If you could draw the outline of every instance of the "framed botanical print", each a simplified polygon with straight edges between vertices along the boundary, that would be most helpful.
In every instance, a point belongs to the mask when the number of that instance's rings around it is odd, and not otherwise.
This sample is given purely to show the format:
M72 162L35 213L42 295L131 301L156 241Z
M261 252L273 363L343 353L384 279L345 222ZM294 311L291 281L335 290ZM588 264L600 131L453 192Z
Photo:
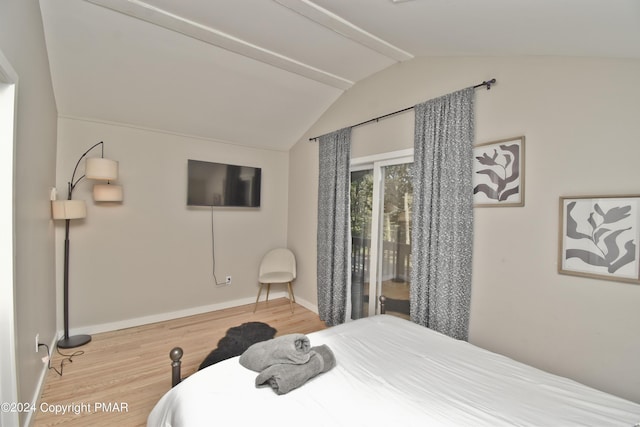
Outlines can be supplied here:
M473 176L474 207L524 206L524 170L525 136L516 137L480 144L474 147Z
M640 263L638 245L640 238L640 195L626 195L622 196L594 196L560 197L560 209L558 269L559 273L601 279L640 284Z

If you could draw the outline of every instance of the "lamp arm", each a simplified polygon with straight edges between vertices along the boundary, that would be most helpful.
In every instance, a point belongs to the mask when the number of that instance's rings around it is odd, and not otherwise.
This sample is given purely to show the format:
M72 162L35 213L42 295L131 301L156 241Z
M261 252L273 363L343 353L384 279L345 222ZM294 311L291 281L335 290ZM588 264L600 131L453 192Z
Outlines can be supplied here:
M72 200L72 193L77 184L86 176L84 175L81 176L74 182L76 172L81 161L89 152L99 145L102 145L101 150L101 157L104 157L104 145L103 141L99 141L101 142L95 144L91 147L84 153L81 156L78 160L74 168L71 179L68 184L68 200Z

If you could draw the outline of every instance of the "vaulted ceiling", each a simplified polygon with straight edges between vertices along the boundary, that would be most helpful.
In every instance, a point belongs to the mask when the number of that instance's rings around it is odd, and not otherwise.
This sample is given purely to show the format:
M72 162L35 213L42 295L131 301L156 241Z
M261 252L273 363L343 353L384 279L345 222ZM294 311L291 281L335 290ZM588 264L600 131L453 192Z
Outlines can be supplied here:
M421 56L467 56L548 55L640 58L640 0L229 0L40 0L55 96L59 115L126 124L224 141L236 144L287 151L337 98L358 81L396 63Z

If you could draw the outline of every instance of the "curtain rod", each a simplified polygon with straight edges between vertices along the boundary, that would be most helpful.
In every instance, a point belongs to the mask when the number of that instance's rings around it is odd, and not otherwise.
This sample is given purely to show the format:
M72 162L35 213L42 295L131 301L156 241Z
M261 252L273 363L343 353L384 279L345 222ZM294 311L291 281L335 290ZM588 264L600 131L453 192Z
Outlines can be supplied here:
M367 120L351 126L351 128L359 127L359 126L373 122L377 122L382 119L404 112L414 109L414 105L406 108L371 119ZM492 85L496 83L496 79L494 78L492 79L473 86L474 89L485 86L488 91ZM309 141L313 141L318 139L325 134L315 137L309 138Z

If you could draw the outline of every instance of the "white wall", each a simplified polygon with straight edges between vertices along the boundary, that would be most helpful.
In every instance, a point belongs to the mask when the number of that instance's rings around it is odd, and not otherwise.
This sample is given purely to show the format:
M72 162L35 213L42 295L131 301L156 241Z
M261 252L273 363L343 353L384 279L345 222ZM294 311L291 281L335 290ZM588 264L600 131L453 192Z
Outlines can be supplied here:
M50 217L49 190L55 180L56 122L57 113L53 95L38 2L30 0L26 1L0 1L0 49L16 72L19 79L17 95L14 190L14 218L15 258L12 262L14 269L14 275L17 376L19 402L32 402L38 397L40 381L46 370L40 358L44 353L36 354L34 347L35 334L40 334L40 341L49 345L54 339L55 330L54 241L53 226ZM28 423L29 414L21 414L20 424ZM6 198L10 198L11 194L2 194ZM2 141L3 145L13 141Z
M66 198L66 184L80 155L96 142L105 141L105 156L119 161L120 173L118 181L124 187L124 203L120 205L95 204L91 196L92 182L84 180L75 188L73 198L87 200L87 219L72 221L70 236L70 324L72 332L95 332L254 301L257 293L257 270L261 257L269 248L286 245L288 153L238 147L220 142L118 125L60 117L57 186L60 198ZM260 209L218 208L214 210L216 273L219 282L227 275L232 275L232 286L216 287L212 275L211 208L186 207L187 165L189 159L262 167L262 203ZM58 250L57 263L62 267L64 222L57 225ZM62 268L58 274L58 300L61 308ZM63 325L59 314L59 329Z
M639 144L640 126L640 87L637 82L640 71L640 61L537 57L530 58L420 58L391 67L357 84L343 95L290 151L289 244L301 254L299 262L308 268L302 269L296 285L298 295L317 302L315 283L316 266L317 144L306 141L308 137L319 135L418 103L496 77L498 82L490 91L478 90L476 100L476 143L526 135L526 206L521 208L476 208L473 281L470 342L552 372L567 376L597 388L640 402L640 333L640 286L607 281L566 276L557 274L558 220L558 198L565 195L640 194ZM412 147L414 114L410 112L353 130L353 157Z

